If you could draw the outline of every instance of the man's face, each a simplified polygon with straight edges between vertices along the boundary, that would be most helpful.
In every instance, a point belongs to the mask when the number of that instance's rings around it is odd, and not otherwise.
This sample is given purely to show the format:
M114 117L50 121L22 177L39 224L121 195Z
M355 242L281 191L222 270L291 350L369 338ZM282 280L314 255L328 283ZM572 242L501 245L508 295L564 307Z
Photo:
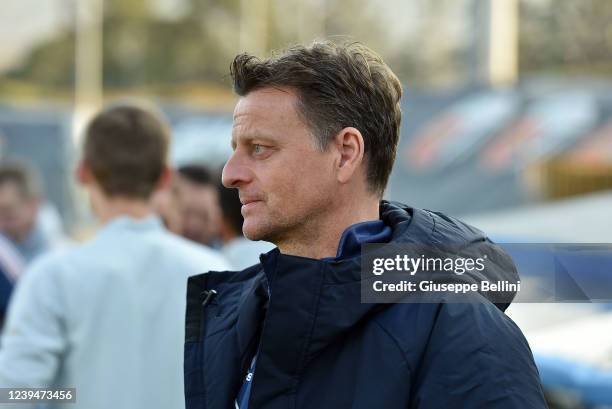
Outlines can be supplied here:
M221 215L218 203L218 194L215 187L211 185L200 185L187 180L182 177L178 176L175 181L173 187L180 215L181 235L193 241L210 246L217 239L219 234L220 220Z
M276 243L298 237L309 237L318 227L319 216L328 212L333 202L333 195L336 185L334 175L334 158L330 152L322 152L317 148L314 137L308 126L304 124L296 109L298 98L292 89L263 88L251 92L240 100L235 108L232 141L234 152L223 169L223 182L226 187L238 188L243 205L241 210L244 218L243 233L250 240L266 240Z
M0 185L0 231L16 242L21 242L26 239L32 228L36 218L38 206L36 199L25 197L18 187L14 183L8 182Z
M182 221L180 211L178 207L177 199L169 187L165 187L154 192L151 199L151 203L155 212L160 216L168 230L173 233L181 235L182 231Z

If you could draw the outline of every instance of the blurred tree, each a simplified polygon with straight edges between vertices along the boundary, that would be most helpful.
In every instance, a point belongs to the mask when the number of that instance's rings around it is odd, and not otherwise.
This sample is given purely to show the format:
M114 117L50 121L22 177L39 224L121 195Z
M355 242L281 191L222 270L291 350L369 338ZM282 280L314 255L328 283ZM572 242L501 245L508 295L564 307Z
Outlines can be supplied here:
M478 7L478 0L413 0L409 3L394 0L266 0L266 11L258 14L269 20L261 34L268 49L276 49L290 44L323 37L346 38L363 41L381 54L401 78L421 84L455 83L468 78L470 48L479 35L473 26L473 7ZM106 88L144 88L160 85L172 87L197 83L221 83L227 81L229 63L235 54L240 51L240 33L250 15L240 15L246 10L241 0L176 0L181 3L177 13L160 12L153 4L159 0L104 0L103 80ZM612 4L611 0L521 0L520 47L520 69L522 73L546 70L559 70L569 68L587 73L607 69L612 72ZM35 47L19 67L8 73L8 77L49 87L71 88L74 83L74 25L68 25L60 34ZM65 0L66 7L74 5L73 0Z
M207 0L189 0L187 13L179 19L169 20L155 16L149 0L104 0L103 49L103 75L105 87L137 87L161 84L173 84L197 81L221 82L227 74L230 58L237 50L238 0L215 1ZM61 35L35 46L21 66L8 73L9 78L27 80L46 86L71 87L74 83L74 29L71 25Z
M148 0L105 0L104 5L103 42L103 81L105 85L111 87L132 85L136 86L143 85L146 81L149 64L147 64L146 57L149 47L148 38L148 29L150 14Z
M34 82L52 88L63 88L72 87L74 83L74 53L75 39L74 32L70 31L64 31L53 40L33 48L22 66L8 72L6 76L12 79Z
M103 80L105 88L146 87L157 85L171 86L201 82L221 83L227 79L229 64L234 55L240 51L240 26L249 20L249 15L242 16L241 0L182 0L185 11L167 18L156 10L151 0L105 0L103 31ZM268 49L276 49L290 44L328 36L360 40L380 52L398 71L414 70L414 62L422 48L408 47L408 38L394 38L390 41L384 17L379 14L380 6L385 1L351 0L319 0L308 2L297 0L269 0L262 15L269 20L263 33ZM34 48L22 65L8 75L12 77L47 86L72 88L74 82L74 26L68 26L63 34L40 44ZM429 14L435 14L438 10L433 8Z
M538 0L523 0L521 4L520 18L520 68L522 72L530 72L546 70L579 72L612 74L612 12L612 2L608 0Z

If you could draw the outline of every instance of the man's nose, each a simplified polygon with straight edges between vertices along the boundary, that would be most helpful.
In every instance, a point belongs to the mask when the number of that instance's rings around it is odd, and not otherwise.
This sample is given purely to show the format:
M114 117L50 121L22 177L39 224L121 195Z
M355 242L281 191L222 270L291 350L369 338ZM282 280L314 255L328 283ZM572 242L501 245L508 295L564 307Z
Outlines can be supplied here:
M235 151L228 160L225 165L222 172L222 184L228 188L238 188L249 182L252 178L251 171L241 159L239 153Z

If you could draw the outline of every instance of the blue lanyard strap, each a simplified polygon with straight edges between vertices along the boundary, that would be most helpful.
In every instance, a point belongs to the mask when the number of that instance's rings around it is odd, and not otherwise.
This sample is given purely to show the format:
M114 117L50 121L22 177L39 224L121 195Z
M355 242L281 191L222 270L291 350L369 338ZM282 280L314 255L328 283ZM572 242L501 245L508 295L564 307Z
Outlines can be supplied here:
M235 404L235 409L248 409L248 401L250 396L250 392L257 358L257 353L253 358L246 376L236 399Z

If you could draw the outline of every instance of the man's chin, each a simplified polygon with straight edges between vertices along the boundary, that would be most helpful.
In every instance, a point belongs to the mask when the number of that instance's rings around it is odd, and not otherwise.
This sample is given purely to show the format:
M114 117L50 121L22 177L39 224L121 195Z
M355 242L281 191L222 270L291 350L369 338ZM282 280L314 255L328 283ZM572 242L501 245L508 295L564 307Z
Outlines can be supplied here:
M266 240L266 235L259 233L261 232L256 231L252 231L247 229L243 229L243 233L244 237L252 241Z
M271 229L267 229L262 226L245 219L243 226L243 235L248 239L254 241L264 240L265 241L270 241L273 236Z

